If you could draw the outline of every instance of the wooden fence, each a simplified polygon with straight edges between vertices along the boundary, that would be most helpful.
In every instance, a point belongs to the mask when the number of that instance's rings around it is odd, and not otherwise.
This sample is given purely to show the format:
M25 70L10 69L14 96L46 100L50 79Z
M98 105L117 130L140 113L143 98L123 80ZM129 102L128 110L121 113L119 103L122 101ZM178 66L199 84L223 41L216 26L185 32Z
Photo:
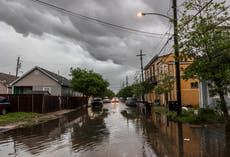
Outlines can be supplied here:
M1 94L0 96L3 96L7 98L10 102L11 106L11 110L14 112L31 112L44 113L56 111L63 109L71 109L83 106L83 105L87 104L87 97L80 97L60 96L54 96L39 94Z

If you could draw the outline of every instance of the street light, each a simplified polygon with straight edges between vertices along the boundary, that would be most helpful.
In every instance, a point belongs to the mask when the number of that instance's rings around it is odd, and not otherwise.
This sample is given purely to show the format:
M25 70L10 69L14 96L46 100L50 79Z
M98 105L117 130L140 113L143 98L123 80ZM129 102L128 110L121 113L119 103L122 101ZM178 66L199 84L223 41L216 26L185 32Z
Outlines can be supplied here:
M149 13L146 13L140 12L136 15L139 17L140 17L148 15L155 15L164 17L170 20L174 20L170 17L162 14L156 13L151 13L153 12Z
M140 12L136 15L140 17L142 16L151 15L155 15L163 17L168 19L173 22L174 26L174 47L175 59L176 75L176 82L177 98L178 106L177 111L177 115L180 115L181 113L181 106L182 108L181 101L181 91L180 74L180 67L179 54L178 37L177 20L177 0L173 0L173 15L174 17L172 18L168 16L162 14L156 13L144 13Z

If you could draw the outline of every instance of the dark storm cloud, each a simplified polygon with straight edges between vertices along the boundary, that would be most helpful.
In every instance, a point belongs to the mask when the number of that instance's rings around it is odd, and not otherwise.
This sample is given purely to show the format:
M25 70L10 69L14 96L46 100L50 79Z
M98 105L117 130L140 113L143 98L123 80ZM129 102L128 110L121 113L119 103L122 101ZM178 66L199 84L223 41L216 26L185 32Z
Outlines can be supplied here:
M32 3L30 0L16 1L12 1L0 0L0 19L13 27L19 33L21 33L26 36L30 33L41 35L44 33L49 33L67 38L70 38L74 40L84 48L88 49L90 54L97 59L102 60L113 59L115 63L122 63L123 52L129 50L124 43L123 38L132 35L132 34L120 30L120 31L102 25L96 22L88 21L88 22L84 19L80 19L76 17L68 16L59 13L52 9ZM151 2L149 1L140 2L136 5L130 6L129 4L137 2L119 0L114 2L114 1L101 0L97 1L89 0L79 1L67 0L63 1L51 0L46 2L48 2L76 12L93 17L98 17L109 22L131 27L141 28L144 25L136 18L136 14L139 4L144 9L148 8L147 4ZM144 22L150 25L152 22ZM116 53L116 56L112 55ZM136 36L137 41L139 40Z
M114 64L115 72L120 72L116 77L120 79L126 75L130 75L139 70L139 60L136 56L141 48L147 55L144 60L145 63L150 60L152 56L158 52L165 40L161 43L159 43L160 38L151 38L139 33L132 32L110 27L94 21L90 21L79 17L61 13L56 10L40 5L29 0L0 0L0 22L3 22L14 28L14 29L18 34L22 34L26 38L35 35L39 38L47 38L46 33L62 39L64 41L69 41L80 48L75 52L78 53L83 51L87 54L86 58L95 60L94 67L98 67L104 73L109 73L109 68L106 64L110 66ZM171 13L168 12L171 0L89 0L42 0L44 1L83 15L99 19L110 23L132 28L145 31L158 33L162 34L166 32L169 26L169 23L167 19L162 19L156 16L151 16L139 19L136 15L138 11L156 12L164 14ZM121 82L117 80L111 76L108 76L108 80L112 80L112 84L119 84L115 82ZM116 69L116 64L122 65L122 69ZM108 70L107 72L101 66L104 65ZM66 42L61 43L58 39L59 43L65 46ZM68 50L64 53L68 54ZM96 65L100 62L100 66ZM70 52L73 53L74 49ZM43 49L41 46L39 49Z

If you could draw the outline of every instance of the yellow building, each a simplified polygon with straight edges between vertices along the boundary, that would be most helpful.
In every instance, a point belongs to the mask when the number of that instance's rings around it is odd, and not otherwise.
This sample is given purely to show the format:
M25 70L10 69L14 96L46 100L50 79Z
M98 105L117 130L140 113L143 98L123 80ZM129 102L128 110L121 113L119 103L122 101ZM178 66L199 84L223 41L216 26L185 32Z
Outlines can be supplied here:
M160 104L165 106L166 104L166 98L168 98L168 101L176 101L177 96L176 95L176 88L175 73L176 75L175 68L175 60L174 55L175 54L171 53L166 55L160 56L154 56L150 61L144 68L145 72L145 76L146 80L150 80L153 84L157 86L163 79L166 75L168 79L169 78L168 84L171 84L171 89L169 93L167 94L157 94L154 90L150 93L147 93L148 101L148 102L153 103L158 100L159 100ZM187 80L183 80L182 77L181 77L180 82L181 80L181 95L182 105L185 106L198 106L199 104L199 95L198 80L192 79ZM181 60L180 63L180 74L181 76L183 75L183 71L186 67L192 63L192 60Z

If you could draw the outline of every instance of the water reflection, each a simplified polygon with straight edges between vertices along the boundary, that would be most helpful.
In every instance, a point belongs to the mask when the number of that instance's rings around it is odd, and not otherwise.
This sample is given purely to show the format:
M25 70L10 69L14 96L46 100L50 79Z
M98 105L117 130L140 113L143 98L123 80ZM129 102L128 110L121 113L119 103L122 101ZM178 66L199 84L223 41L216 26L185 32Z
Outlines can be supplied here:
M106 157L111 156L124 157L151 157L153 156L164 157L225 157L229 156L230 140L229 132L225 131L225 127L201 128L192 126L187 124L183 124L169 121L166 116L162 116L158 114L154 114L148 117L139 113L138 108L131 108L127 107L123 104L107 104L102 108L94 110L90 108L84 110L71 113L52 121L33 127L13 130L0 135L0 157L15 156L29 157L30 156L54 157L70 156L89 157L93 156L98 157Z
M223 128L200 128L192 127L188 124L184 124L173 122L168 121L167 116L162 116L158 114L153 114L151 122L146 124L143 128L144 129L149 130L147 134L149 140L152 147L156 152L158 156L162 156L175 157L175 156L182 157L197 157L202 156L217 157L221 157L228 156L229 138L225 133ZM150 130L154 124L156 129ZM142 124L145 124L143 121Z
M71 134L72 149L75 151L79 151L83 150L86 151L90 149L91 150L92 150L101 143L102 143L102 141L106 139L109 133L108 129L106 127L104 120L108 115L108 110L106 109L101 108L97 109L88 108L88 114L83 121L82 125L75 125L73 126L73 130Z
M72 125L77 124L83 120L85 112L77 112L79 113L69 115L68 117L66 116L60 118L37 126L26 128L16 129L8 132L2 135L0 139L0 145L2 149L0 152L1 157L2 156L12 155L23 156L31 156L37 154L37 155L45 151L50 150L50 148L55 150L57 148L51 148L54 144L57 145L60 143L64 142L66 139L65 135L67 132L67 128ZM10 141L5 145L1 146L5 141Z

